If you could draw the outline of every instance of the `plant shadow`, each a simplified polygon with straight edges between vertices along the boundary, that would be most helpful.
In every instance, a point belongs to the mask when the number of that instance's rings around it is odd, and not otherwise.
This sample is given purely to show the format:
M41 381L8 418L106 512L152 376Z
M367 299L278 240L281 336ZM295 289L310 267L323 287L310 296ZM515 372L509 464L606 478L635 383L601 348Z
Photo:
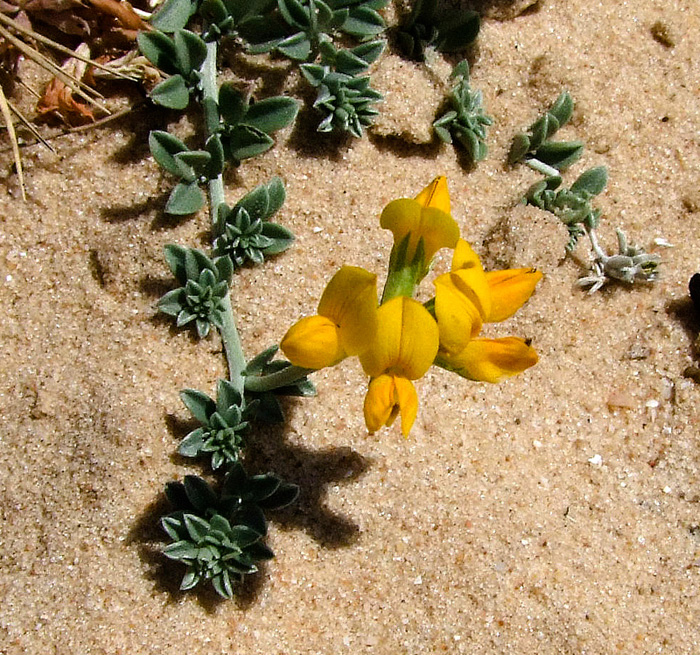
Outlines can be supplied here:
M687 298L675 299L667 303L665 310L668 315L680 324L687 336L690 344L690 350L696 366L688 368L696 370L687 370L687 377L692 378L695 382L700 382L700 345L700 312L689 297Z
M289 442L284 425L257 424L247 440L245 467L249 475L272 472L284 480L299 486L299 496L291 506L270 513L268 519L285 531L302 530L324 548L335 549L351 546L359 537L359 526L349 518L330 510L324 501L328 485L348 484L366 472L372 462L348 447L329 448L317 451ZM171 603L177 603L185 593L178 587L186 569L181 565L168 561L161 551L166 536L159 526L159 520L172 509L162 492L139 516L129 532L127 543L137 544L140 558L147 570L146 576L154 585L155 590L167 594ZM256 602L266 580L265 564L261 564L257 573L246 577L235 588L234 601L239 609L246 610ZM214 613L220 605L229 601L218 596L211 585L205 584L190 592L207 612ZM174 438L174 449L195 423L167 413L165 420L167 428ZM185 458L174 452L172 460L180 464L195 462L202 467L203 477L209 469L208 461ZM287 416L294 408L295 402L282 399Z
M329 549L348 547L357 541L360 527L350 519L330 510L325 502L327 488L332 485L347 484L360 478L370 467L371 461L348 447L336 447L319 450L308 449L302 445L289 443L284 426L261 425L248 439L248 454L245 463L251 474L273 472L287 482L295 484L299 487L299 497L292 506L274 514L274 522L286 530L302 530L323 547ZM285 412L289 413L291 403L286 403Z

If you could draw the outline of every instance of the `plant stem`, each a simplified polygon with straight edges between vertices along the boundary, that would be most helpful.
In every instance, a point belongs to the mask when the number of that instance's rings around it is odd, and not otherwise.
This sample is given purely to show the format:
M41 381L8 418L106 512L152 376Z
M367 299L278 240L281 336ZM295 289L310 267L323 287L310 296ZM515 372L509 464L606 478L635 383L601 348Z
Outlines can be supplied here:
M217 49L217 41L207 43L207 56L202 67L202 79L201 83L203 95L204 120L207 138L211 136L210 130L212 125L218 125L219 120L218 107L218 85L216 73ZM209 181L210 212L212 223L216 221L219 207L225 200L223 178L222 173ZM210 115L215 112L214 116Z
M223 325L219 330L226 355L229 371L229 380L242 397L244 390L244 378L243 373L246 367L246 362L235 320L231 304L230 289L224 301ZM210 138L213 128L219 123L218 104L217 57L217 41L207 42L207 55L201 69L202 75L201 81L206 138ZM211 222L215 224L218 214L219 207L224 203L225 199L223 176L220 174L209 181L209 205Z
M589 228L584 225L584 229L585 229L591 243L592 248L598 259L604 262L608 259L608 256L599 245L596 233L592 228Z
M291 365L283 369L266 375L258 376L253 375L245 378L244 386L247 391L254 392L262 392L269 391L290 385L304 378L315 370Z
M555 178L561 181L561 175L560 171L553 167L548 165L533 157L531 158L527 158L523 161L527 166L543 174L547 178Z

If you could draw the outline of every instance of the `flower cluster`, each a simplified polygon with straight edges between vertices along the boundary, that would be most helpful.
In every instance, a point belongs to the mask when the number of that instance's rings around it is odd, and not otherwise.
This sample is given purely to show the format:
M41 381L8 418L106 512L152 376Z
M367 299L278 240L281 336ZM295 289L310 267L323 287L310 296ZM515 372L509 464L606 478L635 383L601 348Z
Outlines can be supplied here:
M503 321L511 316L529 299L542 275L532 267L485 272L477 255L468 243L460 238L458 226L450 214L450 200L445 177L438 177L415 198L393 200L382 212L380 226L393 232L394 240L387 279L380 304L377 296L376 275L358 267L344 266L337 271L324 290L316 315L301 319L287 331L279 346L293 365L315 370L336 364L349 356L357 356L370 381L364 404L364 414L368 431L373 432L393 422L400 413L404 437L408 435L417 415L418 397L413 382L423 376L433 364L472 380L494 382L523 371L537 362L537 354L527 341L514 337L491 339L479 336L484 323ZM453 248L451 271L434 279L435 296L423 305L413 298L416 287L429 271L435 253L442 248Z

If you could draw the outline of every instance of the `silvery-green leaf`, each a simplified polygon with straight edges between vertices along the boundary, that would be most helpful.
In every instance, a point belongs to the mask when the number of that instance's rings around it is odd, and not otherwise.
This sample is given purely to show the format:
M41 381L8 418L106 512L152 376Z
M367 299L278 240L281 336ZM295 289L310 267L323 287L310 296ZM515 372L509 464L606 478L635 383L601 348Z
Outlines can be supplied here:
M218 501L215 493L209 484L199 476L187 475L184 479L184 487L189 501L197 511L203 513L208 509L216 507Z
M183 110L189 105L190 92L183 78L180 74L174 74L163 81L153 88L149 95L152 101L161 106L171 109Z
M206 44L199 36L187 30L176 30L173 34L173 40L175 51L178 70L184 77L189 77L193 71L198 70L201 66L206 58L207 49Z
M342 31L353 36L363 39L381 34L385 30L386 25L382 17L374 10L368 7L351 8L348 17L341 26Z
M190 18L196 12L197 4L191 0L165 0L150 21L152 27L163 32L172 32L176 30L184 28L187 24Z
M184 575L180 585L180 590L185 591L190 589L197 585L200 580L200 577L194 569L190 568Z
M263 131L248 125L238 125L232 130L229 140L229 152L235 161L239 161L259 155L271 148L274 144L273 139Z
M589 169L580 175L578 179L572 184L570 190L575 193L584 192L591 196L599 195L604 189L607 183L608 176L606 167L602 166Z
M182 287L165 293L158 302L158 310L170 316L176 316L183 310L182 291Z
M168 74L173 75L180 72L177 65L177 55L175 46L173 40L162 32L156 30L148 32L140 32L137 37L137 43L142 54L159 69Z
M170 544L163 549L163 554L170 559L181 560L192 560L197 558L198 550L199 550L197 546L188 541L177 541L177 542Z
M311 53L311 44L307 36L303 31L284 39L276 44L276 49L291 59L299 61L306 61L309 57Z
M205 431L201 427L189 433L180 443L177 452L184 457L198 457L203 447Z
M205 197L196 180L189 183L178 183L171 193L165 208L166 213L174 215L188 215L194 213L203 207L205 203Z
M154 130L149 133L149 148L154 158L159 165L171 174L179 176L180 168L174 158L174 155L188 150L187 146L175 136L163 131Z
M216 404L208 395L200 391L192 389L185 389L180 392L180 397L182 401L196 419L204 425L208 425L210 416L216 411Z
M247 105L243 94L238 90L233 82L226 82L221 85L219 92L219 109L222 119L227 125L234 126L241 121L247 110Z
M289 248L292 244L295 238L293 233L285 227L275 223L267 222L263 225L262 233L271 240L270 245L264 248L265 255L272 255L280 253Z

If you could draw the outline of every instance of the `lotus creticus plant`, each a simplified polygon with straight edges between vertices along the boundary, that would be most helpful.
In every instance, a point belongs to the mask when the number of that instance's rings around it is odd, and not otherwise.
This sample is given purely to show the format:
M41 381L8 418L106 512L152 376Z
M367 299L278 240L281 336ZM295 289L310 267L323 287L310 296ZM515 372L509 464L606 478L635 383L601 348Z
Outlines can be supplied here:
M376 286L376 275L358 267L344 266L333 276L323 292L316 315L303 318L291 327L281 341L281 348L291 363L305 369L317 369L337 364L348 356L357 356L370 380L364 404L365 423L371 433L391 424L400 413L403 436L408 436L418 412L418 396L413 383L424 375L433 364L452 371L467 379L492 383L521 372L535 364L538 358L528 341L515 337L492 339L479 336L484 323L500 322L510 317L530 298L542 274L532 267L486 272L471 246L460 238L458 225L452 217L446 178L438 177L413 199L397 199L388 204L382 212L380 225L394 234L394 240L386 283L379 304ZM451 270L434 280L435 295L424 304L414 299L416 288L429 271L435 254L442 248L453 249Z

